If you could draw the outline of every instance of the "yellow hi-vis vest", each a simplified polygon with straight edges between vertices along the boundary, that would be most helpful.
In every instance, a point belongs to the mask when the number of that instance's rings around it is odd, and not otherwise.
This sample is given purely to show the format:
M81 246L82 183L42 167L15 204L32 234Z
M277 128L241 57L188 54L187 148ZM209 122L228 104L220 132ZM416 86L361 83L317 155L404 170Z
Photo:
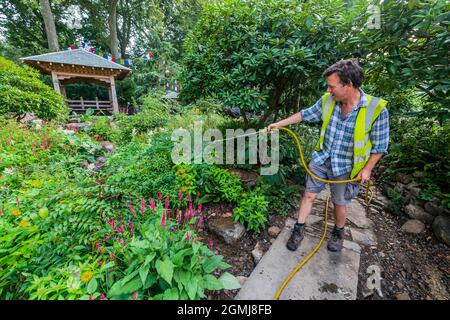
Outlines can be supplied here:
M372 145L370 138L370 133L373 123L385 107L386 107L387 101L377 97L366 95L367 105L362 106L359 110L356 120L354 131L354 144L353 167L350 176L351 180L358 174L368 161ZM332 98L330 94L326 93L322 98L322 117L323 123L321 128L320 137L315 149L319 152L323 147L325 133L336 103Z

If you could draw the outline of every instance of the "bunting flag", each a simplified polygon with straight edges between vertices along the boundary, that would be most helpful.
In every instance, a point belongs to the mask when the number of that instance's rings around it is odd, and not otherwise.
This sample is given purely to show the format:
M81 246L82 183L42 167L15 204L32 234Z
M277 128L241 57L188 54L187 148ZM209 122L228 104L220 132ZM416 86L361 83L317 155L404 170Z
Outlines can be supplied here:
M132 65L132 61L130 59L118 58L113 57L109 55L108 54L98 50L93 47L88 45L86 42L79 41L69 46L71 47L67 48L67 50L73 50L81 48L93 54L95 54L109 61L123 65L130 66Z

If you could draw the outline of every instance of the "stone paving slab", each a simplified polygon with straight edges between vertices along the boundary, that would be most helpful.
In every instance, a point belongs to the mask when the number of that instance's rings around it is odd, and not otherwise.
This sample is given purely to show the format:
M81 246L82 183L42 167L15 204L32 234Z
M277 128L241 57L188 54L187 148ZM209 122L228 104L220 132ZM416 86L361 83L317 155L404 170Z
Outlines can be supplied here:
M356 299L360 258L360 247L352 241L344 241L344 249L338 253L328 251L326 247L327 238L322 246L312 259L298 271L285 288L279 300L349 300ZM285 245L290 235L294 223L294 219L287 219L286 225L275 241L256 267L235 298L237 300L272 300L278 289L292 270L309 254L320 241L320 237L307 232L299 249L294 252L288 250Z

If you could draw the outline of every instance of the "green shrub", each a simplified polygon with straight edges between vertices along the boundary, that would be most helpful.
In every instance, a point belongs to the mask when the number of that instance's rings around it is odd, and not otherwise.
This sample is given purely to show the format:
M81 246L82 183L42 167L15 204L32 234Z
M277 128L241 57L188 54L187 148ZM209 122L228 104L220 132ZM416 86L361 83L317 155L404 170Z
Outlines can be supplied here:
M240 200L238 207L234 209L233 214L233 218L234 220L246 225L247 229L254 232L259 233L264 226L266 221L267 221L268 203L265 197L261 192L259 188L254 189L247 194L245 192Z
M53 119L62 120L68 118L68 109L61 95L39 80L39 73L36 71L26 66L22 68L7 59L0 57L0 114L11 116L17 119L23 118L26 113L32 113L39 118L49 120Z

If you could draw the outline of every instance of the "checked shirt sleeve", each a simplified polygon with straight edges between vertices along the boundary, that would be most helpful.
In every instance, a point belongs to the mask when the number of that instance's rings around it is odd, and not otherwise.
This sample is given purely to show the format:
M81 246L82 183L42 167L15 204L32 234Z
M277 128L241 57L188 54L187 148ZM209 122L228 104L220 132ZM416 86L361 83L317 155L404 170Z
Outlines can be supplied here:
M302 121L313 123L314 123L318 122L322 120L322 98L320 98L314 105L309 108L300 110L301 118L302 116Z
M383 110L374 122L371 129L370 137L372 144L371 154L378 153L382 153L387 154L387 152L389 141L389 115L388 111L385 107Z

